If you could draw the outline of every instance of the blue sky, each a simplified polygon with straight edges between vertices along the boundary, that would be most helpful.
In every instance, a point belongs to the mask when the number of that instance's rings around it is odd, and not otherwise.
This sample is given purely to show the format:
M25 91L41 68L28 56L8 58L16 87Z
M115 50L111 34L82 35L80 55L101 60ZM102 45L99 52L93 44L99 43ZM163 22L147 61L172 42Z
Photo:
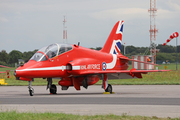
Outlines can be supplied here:
M63 16L66 15L67 17L68 43L74 44L80 42L80 45L88 48L93 47L103 47L103 46L111 31L115 23L119 20L124 20L123 43L126 43L126 45L133 45L137 47L145 47L149 46L150 42L149 32L150 24L150 19L148 11L150 7L150 0L33 0L29 1L21 0L0 0L0 51L5 49L8 53L13 50L18 50L22 52L27 51L32 51L36 49L39 49L52 43L63 43ZM158 10L156 18L156 26L159 31L156 38L156 44L163 44L169 37L173 32L180 32L180 0L156 0L156 6ZM175 40L172 40L168 45L175 45Z

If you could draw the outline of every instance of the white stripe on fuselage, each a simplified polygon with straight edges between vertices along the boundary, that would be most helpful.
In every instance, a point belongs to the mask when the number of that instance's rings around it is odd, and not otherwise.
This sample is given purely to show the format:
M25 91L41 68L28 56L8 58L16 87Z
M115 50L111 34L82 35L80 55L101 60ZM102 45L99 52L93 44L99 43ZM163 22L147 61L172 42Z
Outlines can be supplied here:
M58 66L56 67L50 67L36 68L31 68L27 69L17 70L15 71L37 71L50 70L66 70L66 66ZM73 66L72 69L75 70L80 70L80 66Z
M66 66L57 66L55 67L50 67L36 68L31 68L27 69L29 68L25 69L17 70L15 71L38 71L53 70L62 70L63 71L67 69ZM111 69L115 67L117 60L117 55L116 54L112 54L113 58L112 62L108 63L106 63L107 67L106 69ZM80 70L81 67L79 66L72 66L72 70Z

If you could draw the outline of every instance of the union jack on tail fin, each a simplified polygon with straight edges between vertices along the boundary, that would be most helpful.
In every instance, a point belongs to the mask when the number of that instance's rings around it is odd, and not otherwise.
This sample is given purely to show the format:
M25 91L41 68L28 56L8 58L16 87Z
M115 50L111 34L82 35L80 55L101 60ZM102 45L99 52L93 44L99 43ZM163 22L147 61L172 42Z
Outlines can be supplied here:
M121 50L122 37L123 29L124 21L122 20L120 21L118 21L113 28L104 46L101 51L102 52L110 53L113 54L117 54L121 52L120 48Z

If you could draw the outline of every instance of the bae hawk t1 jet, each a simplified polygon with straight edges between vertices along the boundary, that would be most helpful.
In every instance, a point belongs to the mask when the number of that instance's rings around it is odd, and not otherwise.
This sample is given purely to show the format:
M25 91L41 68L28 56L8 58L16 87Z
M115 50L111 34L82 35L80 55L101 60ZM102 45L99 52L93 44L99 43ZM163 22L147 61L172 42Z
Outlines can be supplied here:
M152 64L152 63L135 60L130 59L127 57L122 55L121 52L122 37L124 21L121 20L116 23L109 36L103 48L99 51L86 48L80 46L75 44L61 44L55 43L38 50L26 64L22 65L14 71L14 76L15 74L16 79L30 82L29 83L29 92L30 96L33 96L35 90L31 86L31 82L34 81L34 78L46 78L48 82L47 83L47 89L49 89L51 94L56 94L57 90L56 85L53 85L52 78L59 78L60 80L58 84L62 87L62 90L67 90L71 85L77 90L81 90L80 85L87 89L89 85L93 85L101 79L102 81L102 88L107 92L112 93L112 86L108 83L108 79L117 79L142 78L142 74L146 74L149 72L153 72L168 71L166 70L137 70L135 69L127 70L129 66L129 61L142 62L140 63Z

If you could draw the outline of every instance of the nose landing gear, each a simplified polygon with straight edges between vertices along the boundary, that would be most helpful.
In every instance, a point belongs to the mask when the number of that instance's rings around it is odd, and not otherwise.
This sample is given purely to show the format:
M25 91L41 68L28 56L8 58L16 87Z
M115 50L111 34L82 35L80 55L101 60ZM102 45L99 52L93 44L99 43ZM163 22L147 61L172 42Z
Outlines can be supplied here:
M34 92L34 89L31 87L30 86L29 91L30 96L33 96Z
M29 95L32 96L33 96L34 92L34 90L31 86L33 80L34 82L33 78L30 82L29 80L29 86L28 84L29 91Z

